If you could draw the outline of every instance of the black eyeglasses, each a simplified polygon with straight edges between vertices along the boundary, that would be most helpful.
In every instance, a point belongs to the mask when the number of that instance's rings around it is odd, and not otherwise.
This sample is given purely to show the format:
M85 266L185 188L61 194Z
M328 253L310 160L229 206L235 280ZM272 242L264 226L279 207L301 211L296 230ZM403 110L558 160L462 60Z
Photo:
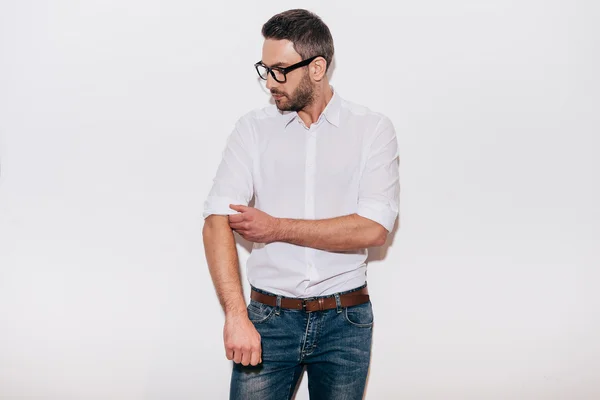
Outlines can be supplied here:
M269 67L265 65L260 61L255 64L254 65L260 78L267 81L269 72L276 82L282 83L286 83L286 75L290 72L301 67L305 66L309 64L315 59L322 56L317 55L287 67Z

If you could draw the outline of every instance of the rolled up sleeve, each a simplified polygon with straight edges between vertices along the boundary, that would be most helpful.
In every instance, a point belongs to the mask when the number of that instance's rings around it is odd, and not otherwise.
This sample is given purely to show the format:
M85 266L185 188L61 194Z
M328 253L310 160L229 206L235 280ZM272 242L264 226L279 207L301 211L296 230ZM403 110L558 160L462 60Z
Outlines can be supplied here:
M367 158L363 173L360 179L357 214L381 224L389 233L393 229L394 223L399 213L399 198L400 194L399 171L399 153L396 133L392 123L387 117L383 117L377 127L374 137L369 149Z
M252 133L247 125L243 124L241 120L236 123L235 129L229 136L227 140L226 146L222 154L222 159L216 173L211 190L204 203L203 217L206 218L210 215L228 215L235 214L238 212L229 207L230 204L239 204L248 205L253 195L253 162L252 151L253 147L252 138Z

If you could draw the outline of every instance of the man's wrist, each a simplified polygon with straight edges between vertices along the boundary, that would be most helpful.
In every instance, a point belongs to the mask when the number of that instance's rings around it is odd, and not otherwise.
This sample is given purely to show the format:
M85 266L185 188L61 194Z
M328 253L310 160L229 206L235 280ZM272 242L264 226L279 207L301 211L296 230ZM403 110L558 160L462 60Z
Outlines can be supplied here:
M225 314L226 318L238 316L243 315L247 315L246 303L245 302L242 294L240 290L240 293L225 300L223 304L223 310Z
M247 316L247 312L246 308L238 307L233 308L228 309L225 310L225 315L226 319L229 318L233 318L243 316Z
M285 218L275 218L275 228L273 234L274 238L273 242L283 242L287 240L287 234L290 220Z

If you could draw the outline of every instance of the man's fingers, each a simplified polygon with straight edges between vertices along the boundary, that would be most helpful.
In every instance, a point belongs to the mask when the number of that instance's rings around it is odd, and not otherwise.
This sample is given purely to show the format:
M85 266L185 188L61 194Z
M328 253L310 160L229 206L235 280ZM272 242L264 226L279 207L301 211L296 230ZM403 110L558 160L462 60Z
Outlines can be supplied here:
M245 316L235 316L226 319L224 330L224 337L226 353L228 359L232 360L237 364L241 364L245 366L251 365L257 365L261 360L261 349L260 336L250 320Z
M247 230L243 229L237 229L232 227L233 231L240 235L241 236L245 238L247 237L249 232Z
M239 364L242 360L242 358L243 354L241 349L234 351L234 355L233 360L234 362Z
M251 360L251 365L255 366L261 363L261 350L260 345L258 348L252 351Z
M244 349L242 355L241 360L241 364L245 366L247 366L250 364L251 358L251 353L249 349Z
M242 223L231 223L229 224L232 229L240 230L244 230L246 228L246 224Z
M234 214L228 216L229 222L230 223L238 223L244 221L244 214Z
M229 207L234 210L239 212L243 212L244 210L248 208L248 207L242 205L238 205L230 204Z

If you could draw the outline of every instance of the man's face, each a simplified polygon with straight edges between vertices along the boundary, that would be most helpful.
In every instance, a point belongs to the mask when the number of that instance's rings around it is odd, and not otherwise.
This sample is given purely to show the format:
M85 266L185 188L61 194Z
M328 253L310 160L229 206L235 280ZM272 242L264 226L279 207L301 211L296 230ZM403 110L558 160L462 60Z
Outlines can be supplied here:
M285 83L278 83L269 73L266 86L272 94L278 109L282 111L299 111L310 105L314 98L314 87L309 74L308 66L293 70L287 74ZM266 39L263 45L262 58L262 62L269 67L287 67L303 60L301 56L294 50L293 43L288 40L280 40Z

